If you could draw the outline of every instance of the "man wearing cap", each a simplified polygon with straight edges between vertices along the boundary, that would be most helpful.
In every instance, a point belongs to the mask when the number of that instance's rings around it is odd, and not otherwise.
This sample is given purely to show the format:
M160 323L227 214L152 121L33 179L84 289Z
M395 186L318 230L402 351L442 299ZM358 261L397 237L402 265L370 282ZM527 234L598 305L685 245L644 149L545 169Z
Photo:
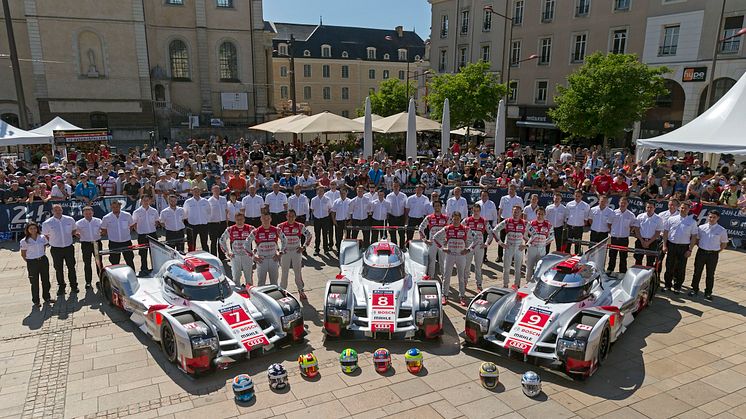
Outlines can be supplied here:
M55 183L52 187L51 191L50 196L53 201L65 201L71 199L72 195L72 189L70 185L66 185L63 178L58 176L54 179Z
M103 217L101 225L102 234L107 236L109 241L109 250L115 250L127 248L132 245L131 238L131 231L135 224L133 217L127 212L121 210L121 202L117 200L111 201L111 211ZM134 253L130 250L122 252L126 263L135 272L134 257ZM120 253L116 252L109 255L109 260L111 264L119 264L120 260Z
M695 245L698 232L697 222L690 216L689 218L690 202L681 202L679 209L679 215L672 216L663 224L663 251L667 253L666 262L666 271L664 276L665 286L662 290L664 292L673 288L675 294L679 293L684 280L684 275L687 261Z
M246 219L246 223L255 228L261 226L261 219L260 219L262 210L265 206L264 199L260 196L256 194L256 185L249 185L249 194L244 197L241 202L242 208L241 212L244 213Z
M405 210L405 216L407 228L407 241L412 240L415 230L418 230L424 219L429 213L429 209L431 204L429 199L423 194L424 189L424 185L418 184L416 187L415 194L408 197L407 200Z
M288 208L288 200L286 194L280 191L280 185L277 183L272 183L272 192L271 192L265 196L265 204L268 208L269 213L272 221L272 225L277 225L285 220L285 215Z
M710 210L707 217L707 222L698 227L697 237L695 239L695 244L699 247L694 262L694 273L691 284L691 290L688 295L692 297L698 295L701 277L703 270L706 270L706 280L704 294L706 300L712 301L712 293L714 285L714 277L719 257L719 253L727 247L729 241L726 229L719 224L720 212L717 210Z
M168 198L169 206L162 210L159 217L159 221L165 227L166 233L166 240L170 246L182 252L184 251L184 234L185 226L184 221L186 218L183 208L177 206L178 197L174 194L170 194Z
M296 218L297 222L305 224L307 220L309 213L309 200L306 195L301 193L303 187L299 184L295 184L293 188L293 194L287 198L288 204L288 209L293 209L296 214Z
M52 207L53 216L43 222L41 228L41 232L47 239L51 247L51 252L58 285L58 295L64 295L66 286L64 279L64 266L67 265L68 275L68 280L72 293L78 293L75 257L73 245L73 235L77 234L77 229L75 221L72 217L63 215L61 205L55 203Z
M313 216L313 221L315 241L315 255L319 255L319 250L323 235L323 247L325 253L329 253L334 244L332 226L332 221L330 216L334 202L324 193L324 186L317 186L316 191L317 195L310 200L310 211Z
M196 241L198 234L202 250L209 252L208 237L209 232L208 221L211 214L211 209L210 205L206 199L201 198L201 191L199 187L192 188L192 197L186 200L183 207L186 218L191 231L187 231L188 243L188 250L192 251L196 249Z
M116 194L116 179L109 175L108 171L104 171L102 175L97 178L97 183L101 191L101 196L111 196Z
M98 190L94 184L88 180L88 175L85 173L81 173L80 177L80 181L75 189L75 197L80 200L81 200L86 204L90 204L98 195Z
M177 176L177 180L175 184L175 189L177 194L186 199L188 197L191 190L191 183L185 179L185 175L183 172L179 172Z
M138 235L138 244L149 244L149 237L157 240L158 236L156 230L159 223L159 214L157 210L150 206L151 200L150 195L143 195L140 201L141 206L134 211L132 215L135 224L135 229ZM147 259L148 253L148 248L141 248L139 254L141 263L140 276L143 276L149 272Z

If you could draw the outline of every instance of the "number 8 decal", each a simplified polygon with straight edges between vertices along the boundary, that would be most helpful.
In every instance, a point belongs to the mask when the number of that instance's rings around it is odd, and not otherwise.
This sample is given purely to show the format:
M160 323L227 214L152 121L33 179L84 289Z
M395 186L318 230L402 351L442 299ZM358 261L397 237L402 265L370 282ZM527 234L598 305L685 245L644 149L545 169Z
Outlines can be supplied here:
M388 299L386 295L379 295L377 298L377 304L375 305L384 306L388 305Z

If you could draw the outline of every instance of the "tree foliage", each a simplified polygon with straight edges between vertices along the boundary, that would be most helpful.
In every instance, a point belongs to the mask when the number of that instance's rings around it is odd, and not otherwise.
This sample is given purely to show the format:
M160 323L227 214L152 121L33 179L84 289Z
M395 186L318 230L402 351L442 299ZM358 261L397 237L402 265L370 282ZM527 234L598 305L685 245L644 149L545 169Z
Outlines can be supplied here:
M378 91L370 95L372 113L384 117L407 111L408 105L408 98L406 84L397 78L385 80L379 84ZM364 116L365 108L364 99L361 107L356 110L358 116ZM409 94L414 94L416 88L410 81Z
M481 61L462 67L459 73L438 75L429 84L430 92L427 97L431 118L442 120L443 103L447 97L449 99L450 119L451 127L471 126L475 121L495 119L499 102L506 92L506 86L499 83L496 75L489 72L489 64Z
M671 71L665 67L652 67L640 62L634 54L605 54L598 52L585 57L585 64L567 77L567 86L557 86L558 94L554 99L557 106L547 112L561 130L575 137L592 138L602 134L606 138L613 138L619 135L636 121L641 120L647 110L654 106L657 96L668 94L662 75Z

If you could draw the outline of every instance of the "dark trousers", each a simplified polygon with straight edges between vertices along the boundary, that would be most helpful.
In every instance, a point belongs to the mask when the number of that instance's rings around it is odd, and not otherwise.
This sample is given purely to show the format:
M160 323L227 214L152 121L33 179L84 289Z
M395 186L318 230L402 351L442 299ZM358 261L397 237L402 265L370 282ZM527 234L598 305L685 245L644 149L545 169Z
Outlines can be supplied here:
M184 250L184 229L179 230L175 231L166 230L165 236L166 242L167 240L169 246L181 252L185 251Z
M627 270L627 258L628 252L624 251L619 251L615 249L610 248L608 251L608 257L609 259L607 267L607 271L614 271L616 266L617 255L619 255L619 272L624 274ZM629 237L613 237L612 235L610 242L611 245L627 247L629 246Z
M666 271L664 277L665 283L665 287L669 288L680 289L684 281L684 276L687 260L685 254L689 248L689 244L676 244L669 241L667 244L668 252L666 260Z
M387 232L383 229L375 229L371 231L371 242L377 242L380 236L382 239L387 237ZM370 222L372 227L385 227L386 223L386 220L378 220L371 218Z
M318 252L323 237L323 246L325 251L329 251L333 245L332 233L332 229L331 216L320 218L315 218L313 223L315 240L315 250Z
M120 256L123 255L124 257L125 263L129 266L135 271L134 258L134 254L130 249L121 253L111 253L109 256L109 260L111 264L120 264ZM109 240L109 250L113 250L122 249L128 247L132 245L131 241L120 242L116 242Z
M634 254L635 263L638 265L642 265L645 258L646 265L651 267L655 267L656 262L656 258L654 255L650 255ZM641 240L637 239L635 245L635 249L642 249L656 251L660 249L661 239L657 239L650 244L648 248L643 248Z
M100 240L95 242L81 242L81 249L84 266L84 271L86 284L89 285L92 283L93 275L93 265L92 261L94 256L94 245L97 246L100 252L102 248L102 243ZM97 275L98 273L98 266L96 266Z
M187 231L188 251L192 251L196 250L196 244L197 236L199 236L201 247L203 251L209 251L208 238L208 224L202 224L192 225L190 224L191 229Z
M405 238L407 232L403 229L396 231L390 231L389 234L391 241L398 245L400 248L404 248L406 243ZM403 215L397 217L389 215L388 220L388 225L394 227L404 227L405 216ZM396 239L398 235L398 240Z
M554 233L554 237L555 247L556 251L564 252L565 238L566 231L564 227L553 228ZM546 253L549 254L550 252L550 242L546 247Z
M569 243L569 239L576 240L574 244L574 253L578 255L582 255L582 247L579 241L582 240L583 230L583 226L568 226L568 233L567 235ZM567 250L569 251L570 247L568 242Z
M406 233L407 241L411 241L415 233L418 229L424 218L414 218L410 217L408 218L407 227L407 231Z
M210 241L210 251L213 255L217 256L222 260L226 259L225 254L222 249L219 245L219 240L222 235L225 231L227 227L225 220L220 222L212 222L208 223L208 233Z
M149 250L148 248L143 248L138 251L141 263L141 271L145 271L149 270L148 267L148 263L147 259ZM144 234L138 234L137 240L138 244L149 244L149 237L153 238L157 240L158 238L157 231L152 233Z
M506 238L507 232L505 229L502 229L499 234L500 238L500 240L504 243ZM503 257L503 252L504 250L502 246L498 246L498 261L502 261Z
M286 221L286 213L284 210L283 212L275 213L270 213L271 217L271 224L275 226L276 226L282 222Z
M74 249L72 245L65 247L51 247L51 253L59 290L64 292L66 285L64 279L64 265L67 265L68 275L68 279L71 289L77 289L77 278L75 269L76 265Z
M349 220L336 220L335 231L335 239L337 250L340 250L341 244L342 239L346 237L345 232L346 232L346 228L349 224Z
M307 220L307 216L305 214L303 215L296 215L296 220L297 222L305 224Z
M608 237L610 233L606 232L600 232L592 230L590 232L590 241L594 243L598 243L602 241Z
M715 272L719 258L719 251L709 251L701 249L701 248L697 250L694 263L694 273L691 285L692 289L697 292L699 291L699 286L703 269L706 270L705 295L711 295L713 290Z
M362 230L363 238L363 243L362 241L363 248L367 248L369 246L370 242L371 231L367 228ZM351 226L356 227L368 227L369 223L368 219L364 219L360 220L352 218L350 221ZM350 238L357 239L360 229L356 229L352 228Z
M248 224L256 228L258 228L260 225L261 227L261 217L246 217L246 224Z
M41 282L42 294L42 298L46 301L51 300L50 291L51 286L50 282L49 267L49 261L46 255L40 258L27 260L27 265L28 277L31 285L32 301L35 305L40 303L39 294L39 285Z

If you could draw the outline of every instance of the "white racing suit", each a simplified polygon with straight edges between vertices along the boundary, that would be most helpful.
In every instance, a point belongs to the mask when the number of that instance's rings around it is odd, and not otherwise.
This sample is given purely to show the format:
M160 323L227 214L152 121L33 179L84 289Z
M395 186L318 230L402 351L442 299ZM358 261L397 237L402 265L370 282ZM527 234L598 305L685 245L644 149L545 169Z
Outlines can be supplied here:
M477 287L481 288L483 279L482 274L482 266L484 259L486 247L485 246L485 234L488 222L483 218L481 217L477 219L472 216L463 219L461 223L471 230L475 244L474 247L474 251L469 253L467 256L466 269L466 282L468 283L470 276L470 268L474 263L474 268Z
M545 220L540 223L536 220L532 220L527 227L527 234L528 238L527 242L526 263L527 282L533 282L533 276L535 268L541 258L545 256L547 246L553 241L554 235L554 230L551 224Z
M436 269L436 259L440 259L440 268L441 276L445 276L444 265L444 255L442 251L433 241L434 235L448 224L448 217L444 214L430 214L424 218L418 229L421 237L428 237L425 230L429 229L429 239L431 243L429 246L429 254L427 272L428 276L433 280L437 280Z
M233 281L237 286L241 286L241 279L242 273L246 285L253 285L252 275L253 273L253 260L245 245L247 239L251 234L254 227L245 223L240 229L237 225L230 226L222 235L219 241L220 246L226 255L232 255L230 259L230 263Z
M286 221L277 226L282 232L285 238L280 247L281 259L280 264L281 268L280 287L287 290L289 270L293 269L296 286L299 292L304 292L304 284L301 273L302 263L302 252L299 251L302 245L301 240L304 236L306 245L310 244L313 238L313 234L304 224L296 222L290 224Z
M445 264L443 287L443 293L444 297L448 297L451 276L454 265L456 266L458 282L459 282L459 297L464 299L465 293L467 260L467 256L462 254L463 250L472 251L474 245L473 234L467 226L460 225L448 225L437 232L433 237L433 241L438 248L442 249L445 254Z
M267 275L271 284L277 285L279 273L279 262L273 258L279 254L279 247L278 243L284 241L285 238L281 230L274 226L266 228L260 226L252 231L246 240L245 245L249 253L253 255L254 260L256 264L257 282L258 287L266 284ZM256 249L253 248L256 243Z
M503 261L503 287L507 288L509 284L510 269L513 264L515 274L514 279L514 283L515 287L520 287L521 281L521 268L523 260L523 253L521 247L524 243L526 236L526 229L527 225L526 221L522 219L516 220L512 218L508 218L499 223L492 231L492 237L496 239L499 245L501 242L499 234L503 229L506 231L504 256Z

